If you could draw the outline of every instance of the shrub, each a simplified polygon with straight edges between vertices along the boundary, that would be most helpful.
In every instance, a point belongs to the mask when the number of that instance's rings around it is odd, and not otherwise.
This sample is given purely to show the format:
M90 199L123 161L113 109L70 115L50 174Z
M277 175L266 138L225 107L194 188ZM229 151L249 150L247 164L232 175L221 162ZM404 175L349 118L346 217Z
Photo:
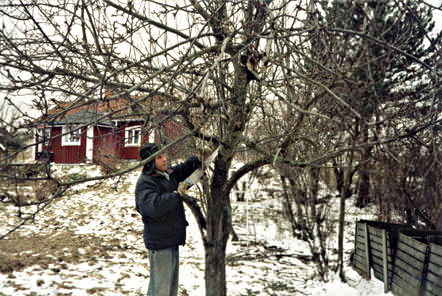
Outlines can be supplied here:
M33 194L34 192L34 197L37 202L42 201L49 197L57 190L57 186L55 182L47 180L45 181L39 181L32 184Z
M114 145L110 145L108 146L104 146L99 149L95 150L95 155L94 159L97 164L99 165L100 169L101 172L105 175L111 174L112 173L118 170L118 166L120 165L120 161L118 157L117 156L117 151L115 146Z

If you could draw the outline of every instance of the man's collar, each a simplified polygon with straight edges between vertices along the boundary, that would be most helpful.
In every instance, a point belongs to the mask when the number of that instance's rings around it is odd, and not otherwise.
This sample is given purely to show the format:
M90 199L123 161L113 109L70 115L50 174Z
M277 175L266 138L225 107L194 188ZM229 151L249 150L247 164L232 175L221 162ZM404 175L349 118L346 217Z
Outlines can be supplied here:
M155 169L154 169L151 175L156 177L159 176L164 176L164 174L165 172L166 173L170 176L174 171L171 169L165 169L167 170L163 173L164 172L159 171Z

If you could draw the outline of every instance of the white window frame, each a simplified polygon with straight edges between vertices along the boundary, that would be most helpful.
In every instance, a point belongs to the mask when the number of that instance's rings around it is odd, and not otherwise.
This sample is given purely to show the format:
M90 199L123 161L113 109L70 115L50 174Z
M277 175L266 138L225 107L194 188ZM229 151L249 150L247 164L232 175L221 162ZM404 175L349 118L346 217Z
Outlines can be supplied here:
M149 131L148 142L150 143L154 143L155 141L155 134L154 129L153 129Z
M43 137L45 137L45 144L48 144L51 137L51 128L49 127L45 127L47 128L37 128L37 133L39 142L43 140ZM43 131L44 129L44 133L43 135Z
M44 149L42 148L47 145L48 147L51 136L51 128L49 127L45 127L47 128L38 128L36 129L36 133L38 137L38 145L37 152L43 152ZM43 137L45 137L45 141L43 142L42 143Z
M62 140L62 146L80 146L81 144L81 129L76 127L77 126L63 126L62 129L62 135L63 133Z
M141 145L141 125L136 125L138 126L133 126L125 127L125 147L140 147ZM137 133L138 131L138 136L136 135Z

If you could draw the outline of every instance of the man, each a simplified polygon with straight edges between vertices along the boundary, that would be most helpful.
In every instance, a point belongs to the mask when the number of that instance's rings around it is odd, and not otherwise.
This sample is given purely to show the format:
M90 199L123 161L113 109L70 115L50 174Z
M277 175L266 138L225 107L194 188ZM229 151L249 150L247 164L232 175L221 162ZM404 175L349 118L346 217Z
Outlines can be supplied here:
M195 156L190 157L184 162L168 169L165 154L161 154L145 165L137 182L135 192L137 211L141 214L144 225L144 242L148 251L150 266L150 279L147 296L176 296L178 292L179 254L179 245L184 245L186 238L186 228L188 224L185 218L182 196L187 191L187 183L183 182L187 177L201 165L201 161ZM155 144L149 143L140 148L140 158L144 160L161 149Z

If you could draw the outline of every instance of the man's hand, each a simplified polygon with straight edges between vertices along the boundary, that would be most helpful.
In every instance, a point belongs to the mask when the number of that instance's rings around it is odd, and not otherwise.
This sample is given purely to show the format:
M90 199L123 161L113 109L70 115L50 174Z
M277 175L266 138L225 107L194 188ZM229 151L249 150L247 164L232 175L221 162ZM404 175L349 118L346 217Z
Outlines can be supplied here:
M202 163L203 162L211 155L213 151L209 148L205 148L207 149L199 149L199 154L198 152L199 158L200 159Z
M182 197L186 192L189 184L186 182L183 182L179 183L177 191Z

